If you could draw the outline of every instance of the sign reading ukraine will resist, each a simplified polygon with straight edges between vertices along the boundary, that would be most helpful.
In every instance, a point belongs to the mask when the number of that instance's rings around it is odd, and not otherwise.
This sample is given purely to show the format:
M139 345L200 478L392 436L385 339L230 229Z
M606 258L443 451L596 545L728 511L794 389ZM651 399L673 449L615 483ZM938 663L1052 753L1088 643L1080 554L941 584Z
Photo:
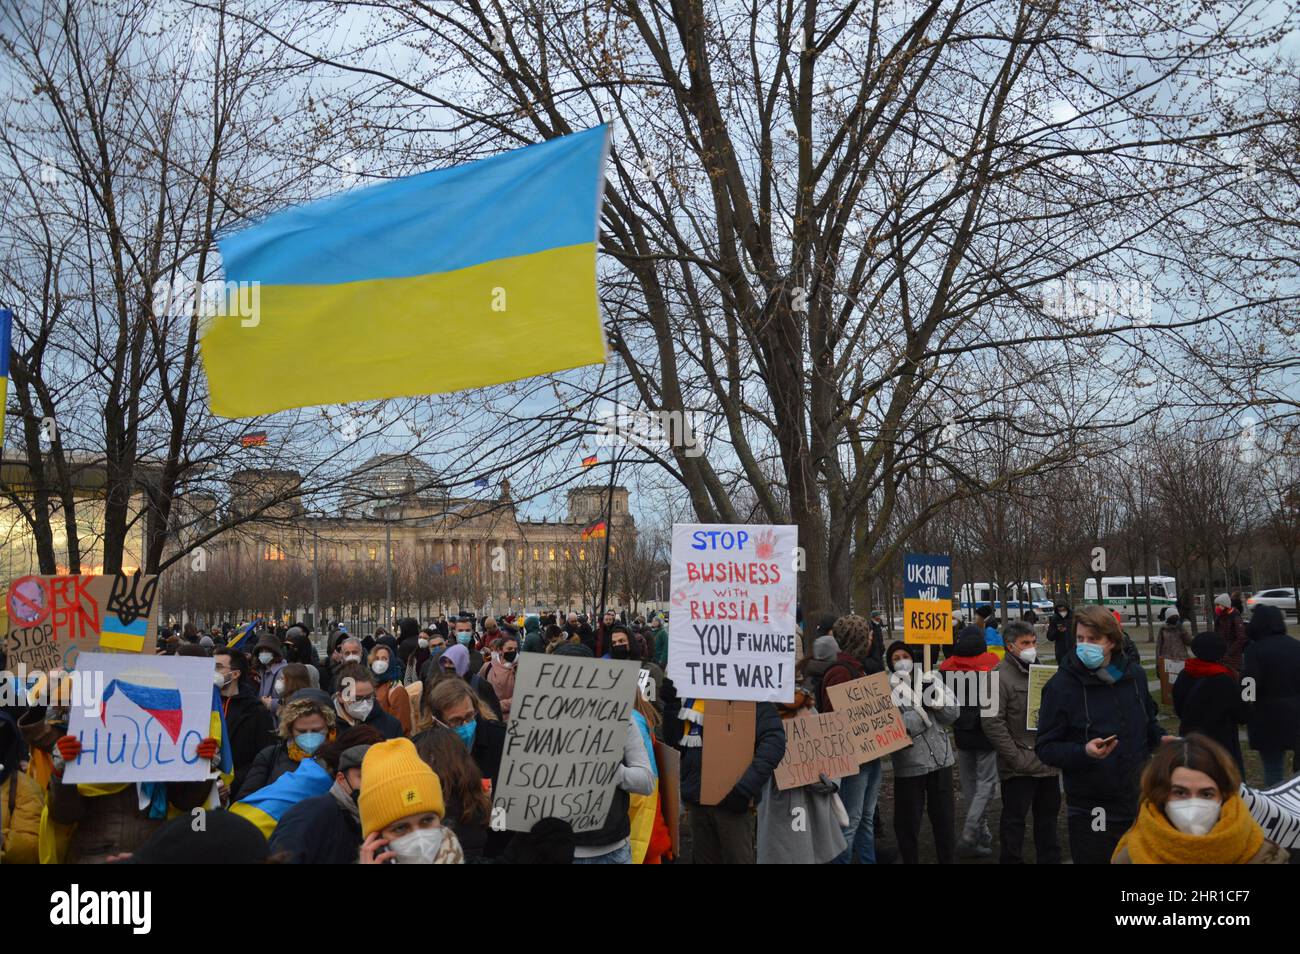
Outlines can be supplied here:
M503 817L505 830L529 832L539 820L549 817L564 819L579 833L597 830L605 823L611 806L629 730L640 665L636 660L617 660L525 653L519 657L515 689L500 768L494 791L493 826Z
M792 703L794 697L796 573L797 527L777 525L675 524L673 530L668 672L681 698Z
M68 733L80 739L82 752L65 770L64 779L68 784L177 781L201 781L209 777L210 761L197 755L198 744L210 733L215 662L211 657L81 653L77 671L102 673L103 693L91 707L75 705L71 708Z
M904 638L906 643L915 645L934 644L951 644L954 638L952 626L952 600L951 557L947 555L909 554L905 556L904 597Z

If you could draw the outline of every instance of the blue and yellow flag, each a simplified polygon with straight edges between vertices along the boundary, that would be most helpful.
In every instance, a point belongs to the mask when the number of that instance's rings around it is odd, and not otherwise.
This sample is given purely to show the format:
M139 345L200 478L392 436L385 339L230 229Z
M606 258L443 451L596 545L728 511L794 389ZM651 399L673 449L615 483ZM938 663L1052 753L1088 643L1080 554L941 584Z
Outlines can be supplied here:
M262 621L258 619L249 622L236 634L229 637L227 644L228 648L241 650L246 652L248 647L251 643L250 639L256 627Z
M230 807L231 812L245 818L257 826L269 840L284 813L303 800L326 793L333 784L333 777L313 759L305 758L293 772L283 774L273 782L251 794Z
M0 448L3 447L5 416L7 399L12 329L12 312L8 309L0 309Z
M213 413L228 417L254 416L291 408L455 391L486 386L606 360L596 284L596 244L608 129L602 126L468 164L390 181L284 211L219 242L227 280L228 313L212 318L201 341ZM274 376L249 387L250 367L294 367L303 373Z

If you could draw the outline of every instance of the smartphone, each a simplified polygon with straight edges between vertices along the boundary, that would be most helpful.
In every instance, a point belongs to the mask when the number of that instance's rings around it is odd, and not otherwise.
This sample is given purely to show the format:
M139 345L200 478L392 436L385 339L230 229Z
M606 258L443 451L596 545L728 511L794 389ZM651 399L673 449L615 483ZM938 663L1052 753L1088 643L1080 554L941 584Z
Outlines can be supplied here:
M1112 735L1108 737L1101 740L1101 744L1107 744L1117 739L1117 735Z

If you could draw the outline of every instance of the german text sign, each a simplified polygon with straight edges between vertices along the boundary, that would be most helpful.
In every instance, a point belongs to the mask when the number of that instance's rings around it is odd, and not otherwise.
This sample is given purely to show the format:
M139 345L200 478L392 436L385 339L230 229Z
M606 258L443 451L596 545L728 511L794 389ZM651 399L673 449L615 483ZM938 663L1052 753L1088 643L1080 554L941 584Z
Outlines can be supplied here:
M102 673L103 692L96 706L72 706L68 732L81 740L82 754L65 769L64 779L68 784L178 781L202 781L210 775L209 761L197 755L197 746L210 733L215 667L213 658L151 655L82 653L78 661L78 673Z
M830 686L827 692L834 711L843 714L849 722L849 732L855 744L859 763L864 764L912 744L897 706L893 703L888 674L876 673L855 680Z
M904 638L907 643L915 645L934 644L949 644L953 643L952 607L951 557L947 555L909 554L905 556L904 597Z
M677 524L673 526L671 597L673 610L669 634L669 674L682 698L745 701L792 702L794 698L795 627L797 527L777 525Z
M629 729L640 664L634 660L614 660L527 653L519 657L515 691L494 798L494 816L504 812L506 830L529 831L541 818L554 817L570 822L576 834L600 829L608 816Z

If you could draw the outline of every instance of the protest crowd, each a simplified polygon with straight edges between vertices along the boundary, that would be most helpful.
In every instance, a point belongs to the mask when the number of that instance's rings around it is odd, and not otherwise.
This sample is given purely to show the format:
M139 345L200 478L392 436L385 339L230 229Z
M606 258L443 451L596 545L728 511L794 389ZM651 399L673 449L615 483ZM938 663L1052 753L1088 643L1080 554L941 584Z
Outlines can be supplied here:
M1138 649L1112 612L1100 606L1058 604L1044 627L1021 618L1002 623L983 605L930 666L929 651L890 637L880 613L799 619L793 701L753 705L753 728L721 792L706 765L709 732L723 732L704 700L683 698L669 677L669 620L605 612L593 626L580 613L440 618L424 626L411 618L358 638L336 622L318 643L306 625L162 626L155 656L211 660L215 688L209 724L193 751L211 770L200 780L76 784L64 778L90 743L68 728L75 702L59 679L8 680L0 722L0 804L4 864L240 862L301 864L752 863L909 864L987 859L1015 863L1287 863L1291 852L1268 838L1243 798L1242 724L1272 787L1287 780L1286 754L1300 743L1300 642L1288 636L1281 611L1259 606L1247 624L1228 596L1216 608L1218 626L1197 633L1171 609L1156 640L1161 698L1176 707L1177 732L1162 728ZM583 729L610 737L612 794L595 825L581 830L542 807L528 826L507 825L497 800L509 781L508 753L524 734L562 724L519 681L524 659L533 654L556 672L607 660L636 675L636 691L621 723ZM888 689L888 713L901 726L886 755L800 776L797 761L813 719L852 718L847 691L872 679ZM1050 650L1058 668L1031 701L1031 667L1046 662ZM165 722L147 689L134 701ZM1165 672L1169 661L1183 664L1171 688Z

